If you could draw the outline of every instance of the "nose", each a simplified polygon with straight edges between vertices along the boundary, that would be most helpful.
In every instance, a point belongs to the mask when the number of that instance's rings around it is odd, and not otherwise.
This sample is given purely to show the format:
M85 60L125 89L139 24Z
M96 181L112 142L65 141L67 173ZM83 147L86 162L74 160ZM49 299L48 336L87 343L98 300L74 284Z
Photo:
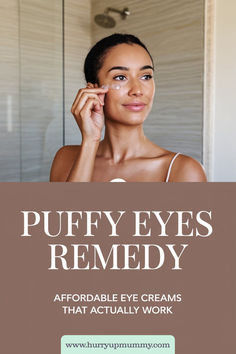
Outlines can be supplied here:
M128 94L131 96L142 96L143 94L142 86L140 82L137 80L132 80L131 82L130 80L129 90Z

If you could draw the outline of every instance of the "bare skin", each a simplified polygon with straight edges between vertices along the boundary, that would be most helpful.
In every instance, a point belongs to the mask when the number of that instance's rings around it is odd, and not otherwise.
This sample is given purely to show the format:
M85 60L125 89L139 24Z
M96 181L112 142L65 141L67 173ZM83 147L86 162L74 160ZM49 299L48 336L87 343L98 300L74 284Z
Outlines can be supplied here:
M176 153L164 149L147 139L143 131L143 123L151 109L155 92L155 85L153 77L152 61L145 49L138 45L120 44L109 50L105 57L102 68L98 72L99 85L88 83L87 87L79 90L71 109L82 135L82 143L78 146L64 146L57 153L54 159L51 170L50 181L55 182L107 182L116 178L121 178L128 182L165 182L170 162ZM206 176L202 165L192 158L181 154L176 159L172 167L169 182L206 182ZM103 84L107 85L118 84L121 89L101 88ZM105 138L100 142L103 125L105 124Z

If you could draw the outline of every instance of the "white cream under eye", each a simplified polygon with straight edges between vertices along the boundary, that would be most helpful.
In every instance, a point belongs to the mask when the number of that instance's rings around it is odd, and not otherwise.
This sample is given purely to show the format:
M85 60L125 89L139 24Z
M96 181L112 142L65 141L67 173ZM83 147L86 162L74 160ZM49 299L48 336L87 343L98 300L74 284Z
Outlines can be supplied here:
M102 88L111 89L118 90L122 87L118 84L113 84L109 85L103 85L101 86Z

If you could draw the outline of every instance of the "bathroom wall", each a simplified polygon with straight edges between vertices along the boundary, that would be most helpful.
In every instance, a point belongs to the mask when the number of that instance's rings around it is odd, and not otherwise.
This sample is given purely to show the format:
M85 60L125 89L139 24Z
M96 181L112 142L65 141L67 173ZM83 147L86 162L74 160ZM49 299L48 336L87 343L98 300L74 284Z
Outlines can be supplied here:
M19 2L19 30L20 64L20 78L19 82L20 92L20 103L21 137L21 181L48 181L49 169L54 151L62 144L62 114L63 110L62 97L62 86L63 82L62 73L62 2L57 0L23 0Z
M0 1L0 11L1 15L0 28L1 37L0 38L0 92L0 172L0 180L17 181L20 179L20 135L19 137L20 122L18 113L19 111L19 68L18 23L18 0L13 0L9 2L5 1Z
M1 78L0 93L0 181L48 181L52 161L56 151L64 144L78 144L80 140L79 130L70 111L72 103L79 88L84 84L82 71L84 58L91 44L91 23L90 18L91 6L90 1L76 0L64 0L64 14L63 11L63 2L56 0L1 0L0 4L1 18L0 26L1 32L1 59L0 72ZM63 39L63 15L64 17L64 42Z
M103 37L116 32L131 33L137 35L148 47L154 59L156 71L155 75L157 90L153 109L145 125L146 135L154 142L168 149L188 154L202 162L202 141L203 119L202 115L203 103L203 78L204 56L204 0L145 0L122 0L118 2L114 0L92 0L92 18L97 14L103 13L106 7L114 7L120 9L128 6L132 14L125 20L121 20L120 15L112 12L110 14L117 22L116 27L109 29L103 28L92 22L92 43Z
M55 0L22 0L20 1L1 1L1 74L1 83L0 88L1 92L0 127L0 165L0 181L33 181L48 180L50 164L55 150L62 144L62 113L63 109L62 100L62 2Z
M235 0L229 0L226 2L222 0L216 0L215 37L215 76L214 80L215 84L215 98L213 110L215 112L214 117L213 128L213 180L219 182L225 181L230 182L236 182L236 144L235 140L236 124L235 113L236 109L235 104L236 80L236 48L235 44L236 32L236 23L235 19L236 9L236 4Z
M56 151L64 144L79 144L81 139L79 130L70 112L71 106L79 88L84 86L83 61L91 45L99 39L116 31L133 33L139 36L148 46L154 58L156 70L157 91L153 110L145 125L145 130L148 137L158 144L169 149L186 153L200 160L202 155L202 85L203 63L203 24L204 0L192 0L161 0L157 1L145 0L121 0L118 6L115 0L64 0L64 43L63 39L63 2L56 0L0 0L1 18L1 61L0 70L1 80L0 91L0 181L48 181L51 163ZM131 14L125 21L121 21L119 14L111 13L118 23L114 29L104 29L96 25L93 20L95 14L102 13L107 6L113 6L120 9L129 6ZM64 60L64 82L63 79L63 58Z

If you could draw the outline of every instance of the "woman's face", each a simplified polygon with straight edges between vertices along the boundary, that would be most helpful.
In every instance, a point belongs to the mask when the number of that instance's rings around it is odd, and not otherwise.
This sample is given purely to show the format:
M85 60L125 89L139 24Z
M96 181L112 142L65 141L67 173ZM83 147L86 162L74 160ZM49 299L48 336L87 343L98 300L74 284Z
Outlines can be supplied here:
M112 120L127 125L133 125L142 124L151 109L155 91L155 85L153 77L153 65L150 56L144 48L136 44L119 44L109 50L105 57L102 68L98 72L99 85L119 85L119 89L110 88L105 97L105 101L104 110L106 119Z

